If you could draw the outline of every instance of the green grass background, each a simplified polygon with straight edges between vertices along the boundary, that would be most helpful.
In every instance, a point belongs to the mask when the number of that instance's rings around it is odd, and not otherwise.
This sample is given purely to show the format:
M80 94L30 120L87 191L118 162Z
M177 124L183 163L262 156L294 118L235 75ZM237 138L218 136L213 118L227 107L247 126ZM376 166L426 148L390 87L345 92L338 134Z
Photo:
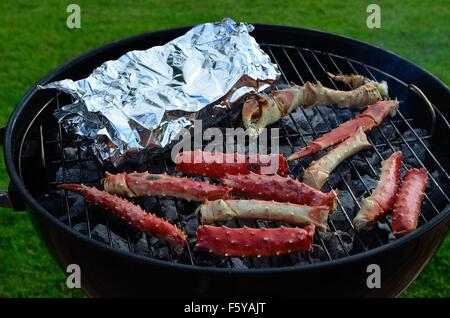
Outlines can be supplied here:
M374 1L300 1L250 0L203 1L195 0L185 1L125 1L121 0L89 1L43 1L1 0L0 5L0 126L5 126L16 104L27 89L41 77L64 62L83 52L110 41L145 32L217 20L229 16L238 21L245 21L307 27L349 36L386 48L409 59L433 73L448 85L450 81L449 66L450 4L448 0L375 1L381 6L381 29L367 29L366 24L366 6ZM30 223L27 214L0 209L0 297L82 297L83 292L67 290L64 283L65 279L63 272L49 255ZM448 237L437 253L418 278L403 295L409 297L450 297L449 273L450 239ZM66 28L66 5L75 2L81 6L81 29L70 29ZM7 189L8 179L3 162L0 162L0 189Z

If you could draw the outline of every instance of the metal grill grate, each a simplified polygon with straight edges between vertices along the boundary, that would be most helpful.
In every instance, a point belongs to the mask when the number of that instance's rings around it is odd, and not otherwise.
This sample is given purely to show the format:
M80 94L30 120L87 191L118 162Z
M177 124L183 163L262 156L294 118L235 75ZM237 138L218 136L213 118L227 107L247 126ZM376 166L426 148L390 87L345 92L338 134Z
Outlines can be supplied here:
M285 84L292 82L303 84L307 81L320 81L326 86L338 89L345 89L346 87L332 81L327 77L326 72L337 73L357 73L378 81L387 80L392 96L400 99L400 104L406 103L407 94L411 93L420 99L423 109L427 111L431 124L428 128L429 134L420 137L414 129L416 124L413 118L406 117L399 111L396 117L386 121L383 127L390 127L395 133L395 138L389 138L380 126L367 136L373 148L360 154L364 165L368 167L369 173L373 179L378 179L379 165L371 164L370 156L378 157L378 162L385 159L387 150L395 151L395 147L403 146L411 152L419 166L430 168L429 171L437 170L445 180L450 181L450 177L428 146L435 128L436 114L449 128L448 123L438 110L422 95L420 91L385 72L349 58L309 49L283 45L261 44L262 47L280 67ZM48 189L42 191L44 196L54 193L56 184L75 181L99 187L103 176L104 169L92 154L87 156L82 151L81 145L69 138L55 120L46 118L45 122L33 123L39 137L41 163L46 172ZM323 120L325 129L316 129L312 122L311 112L301 108L277 124L280 128L280 140L284 140L291 154L296 148L305 146L308 142L342 123L340 114L341 110L329 105L335 115L336 123L331 123L323 112L323 108L315 107L313 111ZM113 236L115 232L126 240L129 253L137 253L133 239L136 235L133 230L123 224L118 226L112 215L104 211L93 211L92 207L84 203L82 216L74 214L70 207L70 199L66 191L63 202L65 216L59 218L71 227L80 222L86 223L86 235L93 239L92 230L94 224L104 224L107 230L107 245L114 247ZM338 207L344 218L344 222L334 222L333 217L329 219L330 232L337 234L340 230L353 234L353 248L348 250L340 235L336 235L338 242L346 256L384 245L390 241L382 238L377 231L360 234L353 231L351 210L338 198ZM357 164L354 159L349 159L335 170L338 182L349 195L354 205L359 208L359 202L362 196L367 196L371 189L362 176L366 174L361 169L361 163ZM421 213L419 226L427 222L436 215L450 202L448 195L434 175L429 174L429 182L434 187L433 198L426 194L424 202L432 213ZM264 260L248 259L247 267L270 267L296 265L305 262L316 262L310 253L298 253L285 256L270 257ZM168 261L197 265L204 265L204 255L198 255L193 251L194 237L190 235L189 243L182 256L175 256L168 245ZM148 162L146 168L154 173L173 172L173 164L162 157L163 165L154 165L155 161ZM317 232L314 243L320 245L330 261L334 258L334 251L327 245L323 233ZM43 107L53 109L70 101L66 95L59 93ZM187 214L178 199L173 199L177 212L178 226L185 230L182 216ZM291 169L293 177L298 178L308 162L302 159ZM85 167L89 163L97 168L97 178L86 178ZM144 240L147 244L148 257L155 257L151 242L152 238L144 233ZM421 161L414 149L414 144L419 144L426 153L426 162ZM65 150L67 146L76 147L76 157L66 158ZM218 266L234 267L234 261L229 258L223 258ZM79 169L80 180L71 180L69 169ZM253 221L251 226L277 226L277 223ZM357 195L353 182L360 182L365 193ZM293 115L304 118L307 129L303 129ZM62 180L55 181L55 173L56 169L62 169ZM391 230L391 222L389 217L380 220ZM407 129L412 131L412 138L405 138L403 134ZM352 178L342 168L348 165ZM286 121L290 121L294 131L288 129ZM324 191L330 190L332 186L329 181ZM143 205L143 198L133 202ZM381 138L374 138L373 133L378 133ZM237 226L241 226L240 221L235 221ZM160 210L161 202L157 199ZM403 169L407 167L403 162Z

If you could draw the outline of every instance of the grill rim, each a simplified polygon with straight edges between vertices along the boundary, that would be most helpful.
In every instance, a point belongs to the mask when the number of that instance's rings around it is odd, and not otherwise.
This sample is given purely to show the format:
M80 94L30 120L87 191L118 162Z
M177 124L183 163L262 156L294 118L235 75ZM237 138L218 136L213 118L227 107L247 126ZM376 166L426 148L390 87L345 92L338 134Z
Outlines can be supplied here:
M119 257L130 258L141 263L164 268L169 267L187 271L216 273L217 274L252 275L296 272L316 270L324 270L358 262L362 260L376 256L405 244L418 238L431 230L445 220L450 214L450 210L442 211L428 222L420 227L413 233L389 243L360 253L319 263L307 264L300 266L243 269L211 267L169 262L147 257L116 249L79 233L69 226L56 219L53 215L40 205L36 199L29 193L20 177L20 172L14 161L12 137L17 124L24 110L34 95L38 92L37 85L43 85L53 80L77 64L100 53L104 53L111 49L125 45L126 43L140 40L145 43L145 39L149 37L161 37L166 40L189 30L193 26L188 26L134 35L120 40L107 43L75 57L49 73L38 81L24 96L18 103L10 118L6 129L4 143L4 152L5 164L11 181L11 185L25 201L32 210L37 212L48 221L74 238L87 244L91 244L107 253L111 253ZM433 86L443 88L450 94L450 90L442 81L432 74L406 59L383 48L378 47L356 39L330 33L305 28L263 24L253 24L257 30L262 31L266 30L283 32L306 33L316 37L323 37L344 43L350 43L371 50L372 54L379 52L388 56L393 56L408 66L413 67L434 81ZM21 142L27 135L23 134L20 138Z

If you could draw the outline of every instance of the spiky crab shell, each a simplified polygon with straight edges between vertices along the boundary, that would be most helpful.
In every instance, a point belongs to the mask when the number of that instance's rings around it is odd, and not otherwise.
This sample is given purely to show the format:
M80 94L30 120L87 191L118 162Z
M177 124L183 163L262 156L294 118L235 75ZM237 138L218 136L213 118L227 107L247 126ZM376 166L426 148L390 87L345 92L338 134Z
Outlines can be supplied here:
M220 178L228 174L246 174L253 172L260 174L275 174L286 175L289 171L289 167L285 158L280 154L270 154L266 155L260 154L248 155L236 153L221 153L196 150L197 151L187 151L178 153L176 160L176 170L190 175L203 176L213 178Z
M342 143L319 159L311 163L311 165L304 171L302 181L308 185L319 190L320 190L327 180L330 174L341 162L360 151L371 147L363 130L360 127L355 133Z
M221 198L228 198L232 189L220 185L216 185L206 182L197 181L183 177L172 176L165 174L151 174L147 172L139 173L122 173L115 175L107 172L106 177L103 183L105 190L110 193L124 196L135 197L155 195L162 196L169 196L181 198L192 201L197 201L201 202L205 200L213 200Z
M412 232L416 229L418 222L421 206L428 177L428 172L426 168L422 168L418 169L414 168L406 171L401 187L397 194L394 206L392 226L394 235L400 237Z
M272 200L280 202L288 202L305 205L316 206L327 206L331 211L335 209L336 205L336 198L337 192L333 191L326 193L320 191L289 177L283 177L275 175L271 176L261 175L251 173L247 175L227 175L221 180L224 185L232 188L232 193L249 198L268 200Z
M329 207L325 206L309 206L282 202L255 200L221 200L207 201L198 207L197 212L203 224L210 224L219 221L226 221L234 219L247 219L254 220L258 219L289 223L293 225L304 226L309 224L313 224L321 230L326 232L327 226L327 222L329 211Z
M81 194L88 201L92 203L103 207L109 210L124 220L138 230L166 240L174 247L176 252L181 252L182 248L186 243L187 236L174 225L152 214L146 212L136 205L126 200L95 188L79 184L63 184L58 186L59 189L63 189Z
M303 148L290 155L287 160L295 160L307 156L311 156L319 151L337 144L348 138L360 128L362 128L365 133L382 124L387 116L394 117L399 104L398 101L388 100L386 101L380 101L374 104L368 106L366 110L351 120L344 122L340 126L321 136Z
M320 82L314 83L307 82L302 86L292 85L285 89L273 91L269 94L262 93L249 95L244 103L242 114L242 119L245 127L250 130L252 134L258 135L265 127L277 121L284 116L290 113L298 107L310 107L316 105L324 105L335 104L340 107L360 107L380 101L387 96L387 85L385 82L379 83L370 81L366 81L364 84L350 91L343 91L335 90L322 86Z
M296 252L308 251L312 249L312 245L315 229L314 225L309 225L304 228L289 228L285 227L273 228L264 228L258 229L245 227L241 228L229 228L225 226L218 227L214 226L204 225L197 228L197 242L195 250L209 252L224 256L239 257L257 257L278 255Z
M402 153L399 151L392 154L388 159L384 160L381 164L380 179L371 195L363 200L360 210L353 221L356 230L358 231L372 227L376 222L378 220L389 212L393 207L400 180L400 170L402 159Z

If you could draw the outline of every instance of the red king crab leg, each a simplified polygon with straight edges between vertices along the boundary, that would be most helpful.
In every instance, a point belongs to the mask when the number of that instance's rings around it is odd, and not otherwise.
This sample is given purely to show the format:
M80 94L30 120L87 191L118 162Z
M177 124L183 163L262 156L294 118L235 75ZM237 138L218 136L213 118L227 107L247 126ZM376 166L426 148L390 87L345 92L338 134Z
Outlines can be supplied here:
M182 152L177 155L176 162L176 170L190 175L203 176L214 178L224 177L226 173L235 175L240 174L246 174L253 172L260 174L276 174L285 175L290 171L286 159L281 154L259 155L247 155L236 153L214 153L197 150L193 151Z
M186 243L186 235L174 225L152 214L146 212L136 205L124 199L92 187L88 187L84 185L76 184L63 184L58 186L58 188L63 189L81 194L88 201L97 205L99 205L109 210L127 222L133 227L140 231L145 232L149 234L166 240L174 247L177 252L181 252L182 248Z
M407 170L403 180L402 185L396 197L393 213L393 220L392 222L393 234L398 237L403 236L415 230L417 226L421 205L428 177L427 173L427 169L423 168L419 169L414 168Z
M279 255L293 252L308 251L312 249L312 245L315 228L312 224L302 228L289 228L285 227L273 228L264 228L258 229L245 227L241 228L229 228L225 226L218 227L206 225L198 227L197 232L197 239L196 250L209 252L224 256L239 257L257 257Z
M327 193L322 192L296 180L289 177L282 177L277 175L269 176L251 173L247 175L227 175L221 179L224 185L232 188L232 193L238 195L246 197L267 200L274 200L280 202L288 202L305 205L316 206L327 206L330 210L334 210L336 206L336 192L332 191Z
M326 105L335 104L339 107L362 107L384 99L388 98L386 82L378 83L365 79L362 85L350 91L343 91L335 90L322 86L319 82L315 84L307 82L302 86L293 85L285 89L272 91L270 94L261 93L248 95L244 103L242 111L242 117L244 125L253 135L259 135L262 129L290 113L298 107L309 107L317 105ZM341 77L336 77L336 79L341 79Z
M353 119L343 123L338 127L323 135L312 142L305 147L299 150L288 157L288 160L295 160L306 156L310 156L322 150L339 143L346 139L355 132L358 128L362 128L364 132L368 132L374 128L379 126L383 123L387 116L394 117L399 105L398 101L386 100L388 101L380 101L374 104L368 106L368 107L365 111L358 115Z
M323 206L310 206L281 202L254 200L221 200L205 201L197 210L202 224L210 224L217 221L226 221L234 219L249 219L253 220L260 219L287 223L300 226L304 226L309 224L313 224L323 231L327 230L327 222L329 211L329 207Z
M360 127L353 135L335 148L316 161L312 162L310 166L303 172L303 182L311 186L312 187L320 190L327 180L330 174L341 162L360 151L371 147L363 130Z
M364 199L361 205L361 209L356 216L353 221L354 226L357 231L370 228L375 224L375 222L389 212L393 207L400 180L400 170L402 159L402 153L399 151L394 153L387 159L381 163L381 170L380 179L376 187L370 196Z
M116 175L106 172L106 177L103 184L106 191L110 193L125 196L134 197L155 195L176 197L194 201L212 200L229 197L231 189L220 185L215 185L205 182L196 181L188 178L184 178L165 174L151 174L147 172L141 173L121 173Z

